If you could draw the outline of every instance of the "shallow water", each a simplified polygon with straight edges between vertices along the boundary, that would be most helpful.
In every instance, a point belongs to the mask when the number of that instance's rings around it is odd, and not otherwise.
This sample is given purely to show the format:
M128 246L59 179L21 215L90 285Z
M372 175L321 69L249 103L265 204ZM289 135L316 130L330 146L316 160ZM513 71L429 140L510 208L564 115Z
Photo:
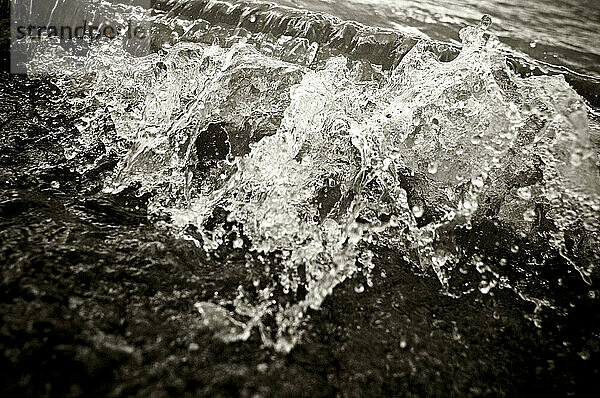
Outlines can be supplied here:
M136 57L121 40L95 43L82 53L68 54L58 43L34 44L29 77L4 77L2 94L5 104L2 178L3 258L15 261L4 280L13 289L36 299L42 290L21 274L46 256L52 271L66 264L69 283L89 283L90 274L102 275L98 284L89 286L91 299L73 298L80 317L94 324L106 295L116 294L118 307L136 322L135 309L146 308L181 324L195 324L205 337L251 349L253 343L287 354L311 339L332 338L322 308L350 307L349 318L337 322L359 328L386 326L396 351L407 348L402 321L383 308L402 311L426 324L439 325L432 307L437 299L447 308L482 304L481 317L489 311L500 327L517 324L523 334L566 341L565 348L543 348L587 360L599 350L594 317L584 323L578 311L596 306L600 236L599 118L594 105L598 98L597 81L578 74L597 74L591 18L557 32L557 15L575 21L576 6L556 5L566 10L522 11L522 6L451 3L444 10L424 2L296 3L296 9L253 3L196 2L157 2L154 15L139 9L121 9L122 17L147 18L154 26L152 52ZM461 314L445 309L443 337L465 345L455 327ZM357 307L376 296L377 319L355 321ZM133 353L125 331L109 343ZM570 67L572 72L542 65L536 59ZM567 326L569 318L581 323L581 335ZM483 319L476 329L493 335ZM433 339L424 349L440 354ZM551 47L551 59L535 51ZM118 285L121 274L132 290ZM581 38L576 43L566 40L572 33Z

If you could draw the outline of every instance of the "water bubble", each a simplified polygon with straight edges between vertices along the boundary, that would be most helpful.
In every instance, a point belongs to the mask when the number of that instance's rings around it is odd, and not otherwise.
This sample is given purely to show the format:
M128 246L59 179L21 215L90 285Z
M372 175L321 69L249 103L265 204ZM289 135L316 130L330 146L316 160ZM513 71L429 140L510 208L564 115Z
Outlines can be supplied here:
M233 248L238 249L239 249L243 248L244 244L244 243L243 239L238 237L238 238L233 241Z
M59 189L60 187L60 183L57 181L52 181L51 184L50 184L53 189Z
M470 88L471 88L471 92L476 96L482 92L484 87L483 83L479 80L473 82Z
M479 145L481 142L481 135L479 134L475 134L471 139L471 143L474 145Z
M479 289L482 294L488 294L491 289L493 286L493 284L489 283L486 281L481 281L479 285Z
M400 344L400 348L404 349L405 348L407 347L407 342L405 340L401 340Z
M530 42L529 46L532 48L535 48L537 44L535 41L531 41L533 42Z
M462 204L463 209L468 210L472 210L474 208L474 204L470 201L468 200L464 200Z
M412 211L415 217L418 218L422 217L424 213L424 210L422 206L418 205L414 205L412 208Z
M531 222L535 220L536 213L534 209L527 209L523 214L524 221Z
M261 373L266 373L268 370L268 365L265 363L261 363L257 365L257 370Z
M488 14L484 14L481 19L479 26L485 30L486 30L490 27L492 23L492 19Z
M360 293L364 292L365 289L363 284L360 284L356 285L354 289L356 293L357 293L361 294Z
M480 176L475 176L477 177L473 177L471 181L473 186L477 187L478 188L482 188L484 185L484 181L482 177Z
M502 258L501 260L500 258L499 264L502 266L506 266L507 264L507 260L506 258Z
M419 126L421 123L421 119L419 114L415 114L413 117L413 125L415 126Z
M517 244L516 244L511 247L511 252L515 254L519 252L520 248Z
M521 187L517 189L517 194L521 199L526 200L530 200L532 196L532 193L530 187Z
M488 269L485 265L481 260L477 261L476 261L475 265L476 269L479 273L484 273Z
M437 162L433 161L429 163L428 168L428 172L431 174L436 174L438 170L438 166Z
M580 154L576 153L572 153L570 157L570 162L573 166L577 167L581 166L582 162L582 158Z
M255 23L256 21L256 17L255 15L251 15L249 19L249 20L251 23Z

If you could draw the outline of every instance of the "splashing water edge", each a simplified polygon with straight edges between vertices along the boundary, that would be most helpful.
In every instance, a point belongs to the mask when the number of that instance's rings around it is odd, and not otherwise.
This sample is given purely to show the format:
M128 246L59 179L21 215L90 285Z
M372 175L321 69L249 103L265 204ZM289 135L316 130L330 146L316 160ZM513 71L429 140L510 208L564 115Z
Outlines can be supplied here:
M486 295L495 289L511 289L538 307L557 308L557 304L537 295L536 281L502 270L507 260L466 249L460 242L460 235L482 223L491 224L515 242L529 242L543 253L542 260L513 243L508 254L521 262L564 258L589 284L598 263L600 194L598 167L598 120L562 75L520 76L507 65L504 52L486 31L492 20L486 15L478 26L461 29L462 48L456 57L444 63L431 42L412 40L398 51L371 51L389 45L388 39L365 44L368 56L361 56L360 45L325 48L308 25L297 28L303 34L275 36L263 26L274 26L258 11L246 12L234 35L204 21L173 17L175 7L169 3L169 12L155 14L155 23L177 39L159 38L159 49L147 57L134 57L114 42L93 47L85 59L70 58L75 63L52 62L56 53L34 59L36 70L45 65L71 103L76 93L85 93L87 111L80 126L82 138L65 149L74 157L99 139L119 156L119 163L105 182L105 192L114 194L131 187L152 196L149 209L157 221L176 236L193 241L207 253L243 251L250 282L239 287L237 296L222 299L220 303L197 303L199 315L218 338L229 342L247 339L254 328L258 329L264 344L288 353L299 340L310 311L318 308L340 283L361 273L369 286L377 261L377 245L392 248L424 272L434 272L446 294L458 297L476 290ZM94 123L108 114L115 128L115 136L103 136ZM472 268L481 276L464 285L463 269ZM252 30L251 24L262 24L263 28Z

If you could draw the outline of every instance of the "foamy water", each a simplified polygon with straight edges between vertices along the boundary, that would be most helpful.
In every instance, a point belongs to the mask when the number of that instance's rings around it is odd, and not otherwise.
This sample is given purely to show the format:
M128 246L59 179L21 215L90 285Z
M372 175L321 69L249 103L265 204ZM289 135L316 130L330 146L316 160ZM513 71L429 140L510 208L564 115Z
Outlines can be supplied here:
M129 53L118 40L96 44L86 56L65 55L59 45L43 46L29 67L50 73L69 104L82 110L78 139L65 142L65 155L72 158L88 152L98 140L118 156L118 163L104 180L104 192L112 195L134 187L139 195L149 195L152 220L171 234L191 242L225 263L222 253L243 253L251 285L241 283L236 296L197 303L198 316L223 341L245 340L258 329L264 344L287 353L301 338L309 310L317 310L338 284L362 274L368 283L355 286L357 294L372 287L378 247L393 248L410 263L436 275L444 293L456 298L474 291L489 295L496 289L510 289L539 309L563 310L539 286L544 283L530 273L518 271L522 263L540 263L560 255L588 284L599 259L600 178L598 172L598 112L565 79L574 79L593 91L594 80L572 74L544 75L545 68L507 63L507 47L493 33L503 32L501 21L477 14L478 23L460 28L460 47L423 39L419 32L435 39L444 39L423 28L438 21L424 18L425 25L405 24L420 31L394 29L393 17L384 29L346 21L327 15L274 6L201 2L164 2L153 16L139 9L121 11L152 20L156 31L154 52L139 58ZM509 235L510 246L493 255L457 243L457 232L482 222L492 223ZM449 27L462 25L477 12L463 9L464 19L446 14ZM109 116L116 132L108 136L98 122ZM591 52L584 39L579 46ZM534 312L530 319L541 326Z

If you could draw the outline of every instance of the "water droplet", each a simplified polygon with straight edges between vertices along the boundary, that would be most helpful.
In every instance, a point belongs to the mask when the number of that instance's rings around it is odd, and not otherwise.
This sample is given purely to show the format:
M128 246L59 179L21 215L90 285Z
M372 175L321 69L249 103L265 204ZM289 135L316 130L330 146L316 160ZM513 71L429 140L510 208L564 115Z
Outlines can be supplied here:
M249 20L251 23L255 23L256 21L256 17L255 15L251 15L249 19Z
M536 214L535 210L533 209L528 209L523 213L523 217L525 221L529 222L533 222L535 220Z
M481 188L484 186L484 182L482 177L480 176L475 176L477 177L473 177L471 181L473 186L478 187L476 188Z
M590 358L590 354L589 351L588 351L584 349L577 354L584 360L588 360Z
M485 30L489 28L490 27L492 23L492 19L488 14L484 14L481 19L479 26Z
M526 200L530 200L532 196L532 193L530 187L521 187L517 189L517 194L521 199Z
M479 145L481 142L481 135L479 134L475 134L471 139L471 143L474 145Z
M511 252L515 254L520 250L519 246L515 244L511 248Z
M500 258L499 264L502 266L506 266L507 264L507 260L506 258L502 258L501 260Z
M405 348L407 347L407 342L405 340L401 340L400 344L400 348L404 349Z
M440 268L444 266L447 261L447 259L445 255L441 254L440 256L432 256L432 262L436 267Z
M257 365L257 370L261 373L266 373L268 370L268 365L265 363L261 363Z
M532 48L535 48L537 44L535 41L531 41L533 42L530 42L529 46Z
M428 166L428 172L431 174L436 174L438 170L438 166L437 162L433 161L434 162L430 162Z
M480 292L483 294L488 294L491 289L493 286L493 284L489 283L486 281L481 281L479 287Z
M60 187L60 183L57 181L52 181L50 185L51 185L51 187L55 189L59 189Z
M475 263L476 270L480 273L484 273L488 268L485 265L481 260L480 260Z
M468 200L464 200L462 204L463 209L468 210L472 210L474 207L472 202Z
M573 166L577 167L581 166L582 162L582 158L580 154L576 153L572 153L570 157L570 162Z
M452 210L450 210L447 214L447 219L450 221L454 220L456 216L456 212Z
M359 285L356 285L354 289L356 293L357 293L361 294L360 293L364 292L365 289L363 285L361 284L357 284Z
M243 239L238 237L238 238L233 241L233 248L238 249L243 248L244 244L244 243Z
M418 205L414 205L412 208L412 211L415 217L418 218L422 217L424 213L424 210L422 206Z

